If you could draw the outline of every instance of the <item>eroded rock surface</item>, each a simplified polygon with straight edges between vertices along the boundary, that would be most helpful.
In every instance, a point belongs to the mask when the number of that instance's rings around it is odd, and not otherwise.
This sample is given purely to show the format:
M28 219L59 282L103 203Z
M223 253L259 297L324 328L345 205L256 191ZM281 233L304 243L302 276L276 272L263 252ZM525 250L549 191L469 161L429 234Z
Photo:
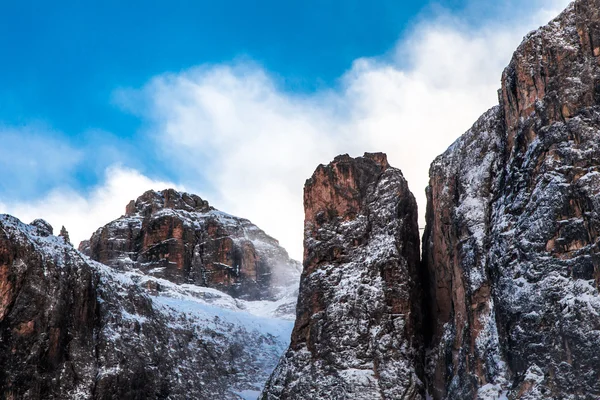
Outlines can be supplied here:
M490 399L506 396L510 399L597 399L600 395L600 335L599 257L598 252L600 173L600 58L600 0L578 0L548 25L528 35L503 73L499 107L490 110L472 128L431 165L428 194L427 227L424 237L423 258L428 274L429 319L432 325L426 336L431 349L427 370L429 389L434 399Z
M429 353L428 361L430 390L434 398L471 398L477 388L495 380L504 366L500 354L500 346L496 323L494 303L491 294L494 283L490 280L488 262L489 240L487 233L490 224L491 204L501 166L503 146L503 126L499 107L495 107L488 112L444 154L436 159L430 169L430 185L427 191L428 205L426 216L427 225L423 240L423 267L426 273L427 301L425 334L427 344L433 349Z
M25 225L12 216L0 215L0 399L239 399L258 394L289 342L293 322L278 318L280 308L294 299L284 297L278 301L243 301L214 289L188 284L178 284L134 270L120 271L94 261L77 251L61 236L52 236L52 227L44 221L36 220L34 225Z
M276 240L269 236L249 221L216 210L198 196L169 189L160 192L149 191L127 205L125 215L97 230L90 240L81 243L80 250L95 260L122 270L134 268L150 275L180 284L187 283L218 289L235 297L247 300L273 300L279 297L283 289L297 282L300 272L300 264L290 258Z
M262 399L422 399L425 395L423 383L420 379L423 350L419 334L420 330L419 243L416 203L400 170L390 167L384 154L367 154L362 157L337 156L328 166L321 165L306 183L304 194L305 218L305 252L296 319L290 347L271 377L263 393Z

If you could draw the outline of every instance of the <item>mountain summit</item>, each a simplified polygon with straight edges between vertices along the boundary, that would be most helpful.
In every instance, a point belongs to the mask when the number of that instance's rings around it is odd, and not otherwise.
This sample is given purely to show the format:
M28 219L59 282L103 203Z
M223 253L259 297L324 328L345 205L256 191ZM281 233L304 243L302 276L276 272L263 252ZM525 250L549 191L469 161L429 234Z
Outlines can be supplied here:
M125 215L97 230L89 240L81 243L78 249L95 260L121 270L137 269L149 275L165 279L178 284L187 283L217 289L234 297L249 300L275 300L286 287L298 281L300 272L300 264L291 259L278 242L247 220L224 213L213 208L206 201L195 195L168 189L160 192L148 191L127 206Z

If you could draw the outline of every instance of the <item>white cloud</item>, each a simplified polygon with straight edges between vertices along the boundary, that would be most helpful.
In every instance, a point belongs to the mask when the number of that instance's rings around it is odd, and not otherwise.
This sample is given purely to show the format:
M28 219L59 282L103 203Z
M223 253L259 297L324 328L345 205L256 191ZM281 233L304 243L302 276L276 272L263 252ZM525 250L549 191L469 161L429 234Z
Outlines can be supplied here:
M531 24L535 26L537 24L544 24L549 21L556 17L560 12L566 8L568 4L572 3L573 0L538 0L535 2L538 6L536 11L533 15L531 19Z
M170 187L177 187L171 183L151 180L134 170L125 168L115 165L107 169L105 173L105 180L101 185L94 188L84 195L67 187L54 189L46 196L33 202L5 203L0 203L0 213L7 213L15 216L27 224L38 218L42 218L49 222L54 228L54 234L58 234L62 224L67 228L72 243L77 247L81 240L88 239L95 230L100 227L124 214L126 205L130 200L135 199L144 192L151 189L160 190Z
M280 240L293 256L300 258L302 253L302 189L304 181L319 163L327 163L337 154L361 155L365 151L382 151L387 153L391 164L402 169L419 204L422 215L425 208L424 192L430 162L474 123L481 113L496 104L501 72L524 34L544 23L568 3L563 0L538 4L538 11L525 18L509 18L510 22L487 21L479 27L469 27L456 16L446 16L422 23L400 42L391 54L381 59L358 59L340 80L341 88L304 95L291 94L281 90L274 79L257 65L247 64L204 66L176 74L165 74L154 79L140 91L118 93L121 102L147 118L167 160L174 160L183 181L224 211L248 218ZM193 183L200 174L211 185L198 188ZM513 11L518 15L527 5Z
M456 15L447 14L421 22L384 57L358 59L340 79L338 88L300 95L286 92L278 86L277 80L259 66L251 63L203 66L180 73L157 76L141 90L119 91L115 97L124 107L141 115L151 127L148 133L157 141L157 151L182 183L224 211L250 219L282 243L294 257L301 258L303 229L302 186L319 163L327 163L337 154L348 153L356 157L366 151L387 152L391 164L402 169L419 203L422 226L425 206L424 192L430 162L474 122L483 111L497 103L500 74L523 35L556 15L568 2L564 0L539 0L527 5L515 4L503 21L485 20L475 28ZM149 189L177 187L171 183L155 181L134 170L116 166L107 169L103 183L83 193L68 187L74 168L90 155L90 149L76 149L57 139L46 140L33 129L28 132L3 130L0 167L5 173L4 184L25 191L45 184L55 188L42 198L23 202L0 202L0 211L12 214L27 222L39 217L48 220L58 233L61 225L67 226L74 244L89 237L94 230L121 215L127 202ZM16 181L26 175L26 182Z

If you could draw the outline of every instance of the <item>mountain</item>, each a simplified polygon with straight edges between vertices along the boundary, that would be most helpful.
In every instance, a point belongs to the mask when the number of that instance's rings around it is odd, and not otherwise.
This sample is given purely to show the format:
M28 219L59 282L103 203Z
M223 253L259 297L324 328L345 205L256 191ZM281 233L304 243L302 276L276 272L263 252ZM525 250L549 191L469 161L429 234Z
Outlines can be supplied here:
M366 154L362 157L337 156L328 166L320 165L305 185L304 194L305 220L305 253L296 320L289 348L271 377L263 394L262 399L373 399L394 398L417 399L424 390L423 382L418 376L422 374L423 348L421 338L421 289L419 285L419 239L416 202L399 170L388 165L385 154Z
M10 399L256 399L354 399L475 400L600 399L600 0L577 0L546 26L526 36L502 75L499 102L431 164L421 258L416 203L400 170L391 167L383 153L367 153L362 157L337 156L329 165L320 165L305 185L304 259L301 269L275 241L248 221L217 211L200 197L171 190L147 192L127 206L125 215L101 228L77 250L70 245L66 228L56 237L50 224L40 219L28 225L10 216L0 215L0 397Z
M417 210L391 205L410 202L408 189L381 185L380 174L355 173L357 166L342 156L327 167L320 167L305 187L305 251L296 322L290 346L263 391L262 399L302 398L304 392L315 398L348 399L584 399L600 399L600 240L600 0L577 0L546 26L526 36L502 75L498 106L491 108L431 166L421 264L415 274L414 258L399 255L397 251L412 243L419 230L409 222ZM381 300L391 292L408 302L400 308ZM364 232L389 232L387 242ZM403 360L403 368L388 370L390 360ZM395 326L388 320L396 314L408 323ZM388 357L383 363L379 349Z
M596 350L600 344L599 258L598 252L600 173L600 1L580 0L573 3L550 24L528 35L519 47L503 74L499 106L486 113L477 124L432 164L423 259L431 277L429 293L432 300L430 309L434 323L431 340L434 357L430 361L429 380L434 398L472 398L507 392L508 398L597 398L600 394L600 358Z
M136 269L147 275L165 279L178 284L186 283L213 288L227 293L236 298L248 300L276 300L288 286L297 283L301 269L300 264L290 258L278 242L247 220L216 210L198 196L169 189L160 192L149 191L127 205L125 215L98 229L89 240L81 243L78 249L95 260L120 270Z
M294 263L275 241L249 222L214 210L196 196L167 191L147 192L128 208L127 215L99 230L82 249L110 264L96 262L70 246L66 231L54 237L52 227L42 219L27 225L8 215L0 215L0 397L8 399L255 399L288 344L293 324L298 272ZM233 261L241 248L253 256L222 267L226 273L213 273L213 263ZM190 277L197 272L204 272L208 278L197 282ZM190 250L201 261L187 263ZM259 295L256 288L265 288L265 295Z

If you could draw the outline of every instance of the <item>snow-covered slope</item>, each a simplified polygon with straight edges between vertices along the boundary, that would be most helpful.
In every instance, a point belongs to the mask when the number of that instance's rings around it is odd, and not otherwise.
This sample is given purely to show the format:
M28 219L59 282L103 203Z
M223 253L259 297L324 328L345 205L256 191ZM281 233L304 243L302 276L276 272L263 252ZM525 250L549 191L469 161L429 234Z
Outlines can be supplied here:
M42 221L36 221L36 226L24 224L9 215L1 215L0 220L0 352L0 393L3 398L128 398L215 399L255 398L289 341L294 315L282 311L294 296L293 292L275 301L248 301L234 298L215 289L188 284L178 284L133 270L120 271L90 259L76 250L62 238L51 235L51 227Z

